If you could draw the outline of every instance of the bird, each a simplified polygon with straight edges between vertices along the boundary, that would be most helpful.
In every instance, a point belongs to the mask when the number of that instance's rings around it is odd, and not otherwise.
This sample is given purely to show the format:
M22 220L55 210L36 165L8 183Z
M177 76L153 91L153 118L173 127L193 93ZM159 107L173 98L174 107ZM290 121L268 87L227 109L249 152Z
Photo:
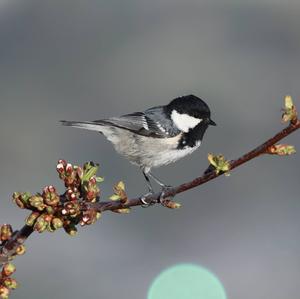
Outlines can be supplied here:
M210 108L205 101L194 95L190 94L173 99L169 104L150 108L142 112L136 112L123 115L119 117L113 117L92 121L70 121L62 120L61 125L100 132L112 143L116 151L141 169L146 181L149 191L141 201L145 204L144 198L148 195L154 193L150 178L162 187L162 194L171 187L152 174L151 169L172 163L194 152L201 145L205 132L209 126L216 126L216 124L211 118Z

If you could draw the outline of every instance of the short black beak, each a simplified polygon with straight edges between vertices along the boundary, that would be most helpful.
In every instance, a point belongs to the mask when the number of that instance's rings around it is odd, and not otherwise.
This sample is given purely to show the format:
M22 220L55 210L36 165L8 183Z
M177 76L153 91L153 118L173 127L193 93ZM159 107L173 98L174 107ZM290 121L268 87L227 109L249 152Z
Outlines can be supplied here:
M209 123L207 124L214 126L218 125L213 121L214 120L209 119Z

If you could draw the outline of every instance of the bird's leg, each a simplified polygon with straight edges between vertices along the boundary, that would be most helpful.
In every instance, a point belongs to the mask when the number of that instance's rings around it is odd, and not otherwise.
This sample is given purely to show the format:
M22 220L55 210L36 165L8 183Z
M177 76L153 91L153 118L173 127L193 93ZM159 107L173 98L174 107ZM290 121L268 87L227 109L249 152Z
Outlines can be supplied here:
M154 203L150 202L149 202L146 200L147 196L152 195L154 193L153 188L150 181L149 177L145 171L144 170L142 171L144 176L146 180L147 185L149 192L145 194L141 197L141 202L143 203L142 207L148 207Z
M168 189L173 187L169 185L167 185L164 183L150 172L147 173L148 177L152 178L154 181L162 187L162 189Z
M149 177L145 171L143 171L143 174L146 180L147 185L149 192L150 193L154 193L153 190L153 188L150 181Z
M165 206L165 203L173 198L173 196L169 196L168 198L164 198L165 193L170 189L173 187L165 184L159 179L150 172L149 171L147 172L143 170L143 174L146 180L146 181L149 191L148 193L143 195L141 198L141 202L143 203L142 207L148 207L156 203L154 202L148 202L147 200L147 196L151 195L154 193L153 188L151 184L150 178L154 180L157 184L161 186L162 189L160 195L158 199L158 202L162 204L161 205Z
M167 198L164 198L165 193L170 189L173 187L169 185L167 185L165 184L150 172L149 171L148 176L151 178L162 187L161 193L159 199L158 198L159 203L161 203L164 207L165 205L166 200L170 200L170 198L166 199ZM173 197L172 195L171 200Z

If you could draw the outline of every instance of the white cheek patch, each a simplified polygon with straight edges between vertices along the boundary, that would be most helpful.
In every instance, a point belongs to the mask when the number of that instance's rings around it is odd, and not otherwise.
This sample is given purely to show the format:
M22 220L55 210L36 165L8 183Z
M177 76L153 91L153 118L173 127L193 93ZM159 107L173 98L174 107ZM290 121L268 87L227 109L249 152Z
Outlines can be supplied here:
M195 128L202 120L191 116L187 114L181 114L179 113L175 110L173 110L171 114L171 118L179 130L180 130L186 133L191 129Z

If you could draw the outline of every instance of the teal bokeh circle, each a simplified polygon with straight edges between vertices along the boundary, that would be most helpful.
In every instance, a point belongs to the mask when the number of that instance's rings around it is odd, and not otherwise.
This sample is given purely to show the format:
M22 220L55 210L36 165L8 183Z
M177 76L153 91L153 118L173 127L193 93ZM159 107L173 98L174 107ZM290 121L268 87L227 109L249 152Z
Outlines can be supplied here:
M223 285L215 275L203 267L192 264L179 264L167 269L157 276L150 287L148 294L148 299L226 299L226 294Z

